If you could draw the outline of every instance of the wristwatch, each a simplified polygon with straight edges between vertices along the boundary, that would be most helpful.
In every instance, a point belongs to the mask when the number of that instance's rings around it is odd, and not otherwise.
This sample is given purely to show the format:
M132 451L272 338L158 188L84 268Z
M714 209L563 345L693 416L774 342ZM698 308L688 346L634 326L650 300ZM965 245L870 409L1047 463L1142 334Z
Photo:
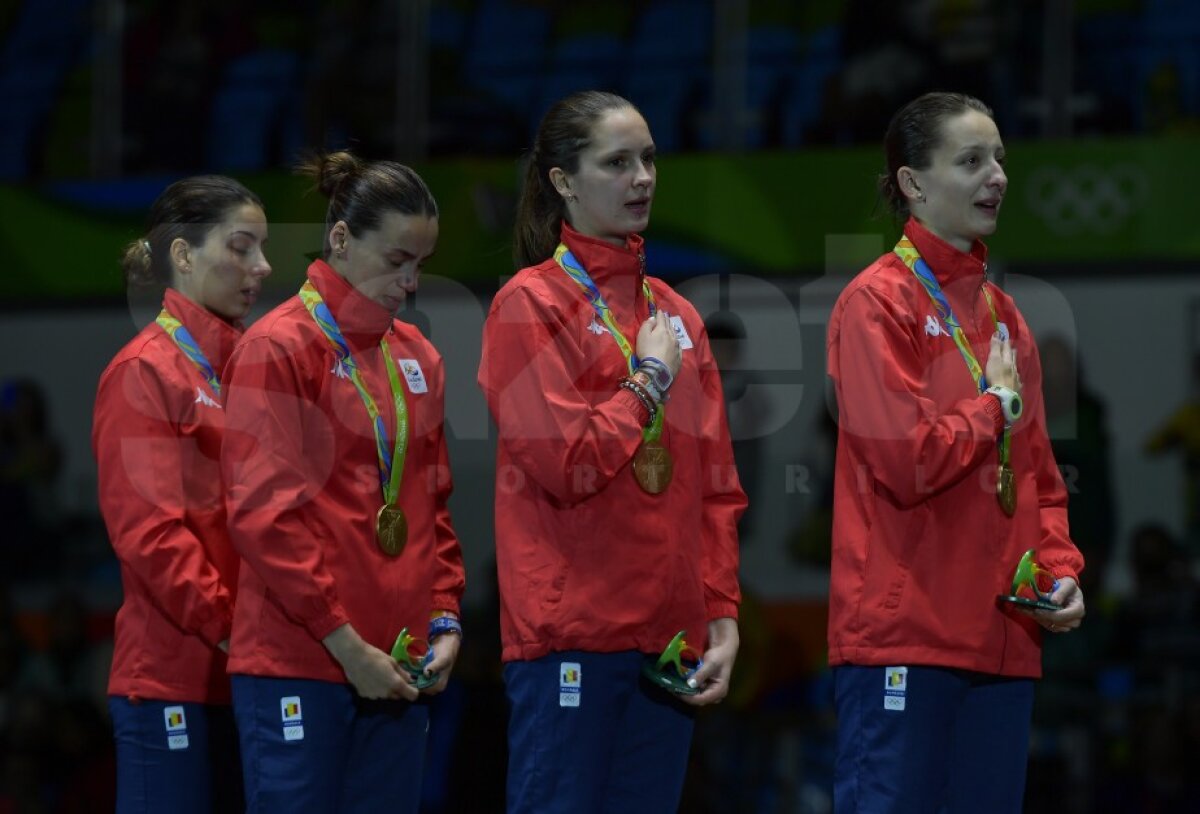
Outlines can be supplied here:
M673 375L665 363L654 357L644 357L639 368L649 376L652 384L664 396L673 383Z
M1000 401L1005 419L1006 426L1010 426L1021 417L1023 410L1023 402L1019 394L1007 387L1001 386L993 386L988 388L986 392L996 396Z

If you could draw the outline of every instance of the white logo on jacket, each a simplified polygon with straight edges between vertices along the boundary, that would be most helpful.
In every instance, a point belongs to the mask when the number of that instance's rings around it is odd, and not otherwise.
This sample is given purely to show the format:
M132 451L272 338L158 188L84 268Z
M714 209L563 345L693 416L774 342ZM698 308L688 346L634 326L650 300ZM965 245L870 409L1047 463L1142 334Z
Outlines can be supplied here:
M346 379L350 378L349 368L348 367L343 359L339 357L329 372L337 378L342 379Z
M589 332L599 336L606 333L610 333L607 327L600 323L594 315L587 328Z
M428 386L418 361L414 359L396 359L403 373L410 392L417 394L428 392Z
M682 317L678 315L669 316L669 320L680 346L681 350L684 350L693 348L693 344L683 322Z
M935 337L941 335L951 336L950 333L934 315L931 314L926 317L925 330L928 335Z
M205 393L201 387L197 385L197 396L194 403L214 408L221 409L221 405Z

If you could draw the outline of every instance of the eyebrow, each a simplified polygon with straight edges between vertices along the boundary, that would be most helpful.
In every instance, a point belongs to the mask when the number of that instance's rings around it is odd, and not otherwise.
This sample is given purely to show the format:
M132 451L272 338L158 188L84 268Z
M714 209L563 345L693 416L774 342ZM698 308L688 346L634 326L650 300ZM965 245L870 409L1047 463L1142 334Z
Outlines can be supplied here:
M388 255L399 253L409 257L417 258L415 257L419 256L401 247L394 247L383 252ZM427 260L431 258L436 254L436 250L421 258L423 260Z
M1004 151L1004 147L1002 143L998 143L994 145L990 145L982 143L970 143L959 148L956 154L961 154L965 152L992 149L1000 151Z

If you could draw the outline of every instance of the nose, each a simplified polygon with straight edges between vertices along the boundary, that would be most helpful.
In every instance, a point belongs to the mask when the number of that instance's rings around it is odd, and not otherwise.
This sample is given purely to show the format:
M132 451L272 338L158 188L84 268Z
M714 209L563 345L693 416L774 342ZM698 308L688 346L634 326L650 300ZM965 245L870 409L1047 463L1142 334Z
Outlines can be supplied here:
M1007 177L1001 164L997 162L993 162L993 167L991 175L989 179L989 185L995 188L1002 193L1006 190L1007 184Z
M418 287L419 269L413 268L411 269L406 269L396 278L396 282L399 287L407 293L415 293Z
M264 253L260 253L258 260L251 269L251 273L255 276L260 278L264 278L268 276L272 273L272 268Z
M634 186L648 187L653 181L653 176L650 171L649 167L645 161L638 160L637 165L637 172L634 179Z

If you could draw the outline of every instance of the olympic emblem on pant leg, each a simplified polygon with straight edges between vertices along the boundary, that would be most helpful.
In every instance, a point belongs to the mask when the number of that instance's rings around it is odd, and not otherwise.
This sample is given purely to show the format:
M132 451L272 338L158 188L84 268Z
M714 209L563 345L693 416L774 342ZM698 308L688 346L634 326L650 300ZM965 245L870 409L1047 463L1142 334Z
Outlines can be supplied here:
M1087 164L1066 168L1052 165L1036 168L1026 186L1029 206L1053 233L1063 236L1072 236L1081 234L1108 235L1125 226L1147 197L1149 182L1144 169L1130 162L1107 166Z

